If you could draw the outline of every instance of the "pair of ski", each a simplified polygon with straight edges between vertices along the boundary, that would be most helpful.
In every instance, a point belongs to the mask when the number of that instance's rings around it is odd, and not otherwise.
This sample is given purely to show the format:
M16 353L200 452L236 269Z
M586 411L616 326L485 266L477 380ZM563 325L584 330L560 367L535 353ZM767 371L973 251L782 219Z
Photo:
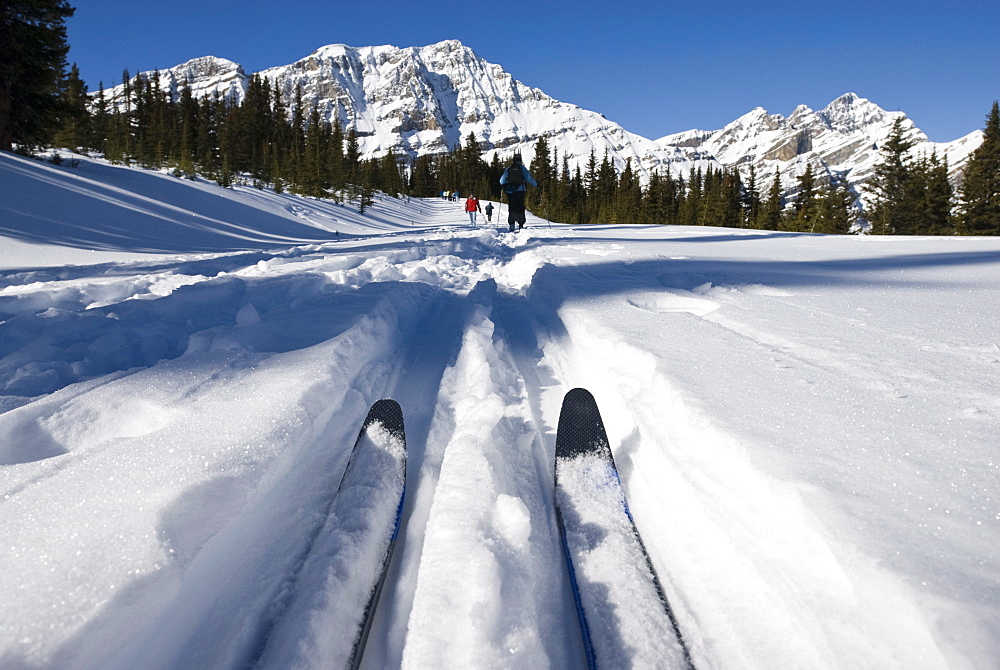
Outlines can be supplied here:
M561 410L557 432L555 463L555 509L589 669L633 666L637 648L643 656L640 664L656 667L693 669L690 654L627 505L602 420L595 399L587 390L578 388L566 393ZM398 535L405 492L405 433L401 408L394 400L385 399L374 403L360 431L337 496L350 496L353 488L379 489L377 498L394 502L396 512L390 524L387 516L370 530L381 542L374 542L372 556L382 565L370 574L367 603L359 617L348 667L358 668Z

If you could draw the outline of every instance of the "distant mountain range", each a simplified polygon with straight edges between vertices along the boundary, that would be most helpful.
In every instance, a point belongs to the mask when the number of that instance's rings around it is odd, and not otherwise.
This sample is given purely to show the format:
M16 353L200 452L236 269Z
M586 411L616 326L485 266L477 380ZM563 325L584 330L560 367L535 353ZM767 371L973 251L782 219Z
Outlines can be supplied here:
M600 161L606 152L620 170L628 159L644 179L654 170L685 177L693 167L738 167L745 178L753 164L761 190L765 190L779 169L785 191L793 190L796 178L809 163L821 178L835 172L856 187L868 179L879 159L879 147L899 117L909 138L916 142L912 152L947 158L953 179L957 180L969 156L983 141L981 129L949 143L932 143L903 112L889 112L850 92L816 112L802 104L787 118L758 107L719 130L691 130L653 140L631 133L597 113L557 100L512 78L500 65L488 63L458 41L450 40L423 47L399 48L391 46L351 47L339 44L322 47L302 60L257 73L290 100L297 85L301 85L307 109L316 104L325 119L339 118L344 126L356 128L363 156L382 155L390 148L409 156L449 151L473 132L487 150L487 161L498 151L503 159L518 149L529 161L540 136L573 166L586 163L592 150ZM239 64L207 55L159 73L160 85L176 93L186 79L196 96L219 94L242 100L250 78ZM122 86L106 92L112 100L121 95Z

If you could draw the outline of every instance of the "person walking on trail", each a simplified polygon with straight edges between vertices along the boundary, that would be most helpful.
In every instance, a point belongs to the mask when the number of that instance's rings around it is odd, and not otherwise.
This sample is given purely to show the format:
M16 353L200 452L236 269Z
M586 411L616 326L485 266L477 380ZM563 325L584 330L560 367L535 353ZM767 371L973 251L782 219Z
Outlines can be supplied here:
M487 221L490 222L492 221L492 215L494 208L491 202L488 202L484 210L487 217Z
M477 213L482 211L478 199L471 193L465 203L465 210L469 215L471 224L475 227L476 223Z
M508 223L510 232L514 232L516 223L518 230L522 229L526 222L525 201L526 188L528 184L537 187L537 183L533 178L528 170L523 166L521 154L515 153L511 164L504 172L499 181L508 198Z

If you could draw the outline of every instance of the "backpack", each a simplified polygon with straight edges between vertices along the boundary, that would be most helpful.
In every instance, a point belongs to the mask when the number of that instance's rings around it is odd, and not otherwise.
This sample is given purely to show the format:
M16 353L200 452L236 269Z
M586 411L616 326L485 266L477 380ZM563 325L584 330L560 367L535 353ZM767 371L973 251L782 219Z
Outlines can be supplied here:
M509 193L518 190L524 184L523 167L519 164L515 163L510 166L507 171L507 179L503 189Z

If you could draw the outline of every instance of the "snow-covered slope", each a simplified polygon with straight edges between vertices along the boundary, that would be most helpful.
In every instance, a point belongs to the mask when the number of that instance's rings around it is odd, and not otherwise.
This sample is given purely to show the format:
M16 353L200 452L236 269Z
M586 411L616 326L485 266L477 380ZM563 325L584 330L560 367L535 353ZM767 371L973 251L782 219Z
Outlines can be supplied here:
M244 668L331 667L332 573L316 568L317 537L333 537L353 520L325 514L369 404L388 395L401 402L407 426L408 470L403 525L364 658L365 668L583 668L582 643L553 511L554 432L562 397L571 387L588 387L597 397L633 515L698 668L971 669L1000 667L1000 538L997 377L1000 287L1000 240L995 238L843 237L710 228L548 225L534 217L520 234L469 225L460 203L380 200L364 218L348 208L263 190L231 189L83 159L75 171L0 153L0 667L22 669ZM651 646L633 645L612 666L655 667ZM299 593L324 607L300 606Z
M760 177L767 181L780 169L787 191L809 161L820 175L835 171L857 185L867 179L878 156L878 147L897 117L902 117L916 146L913 152L946 156L957 178L969 154L982 142L981 130L949 143L932 144L902 112L886 112L871 102L849 92L818 112L801 105L788 118L757 108L717 131L691 130L652 141L629 132L602 115L553 98L514 79L499 65L488 63L458 41L450 40L423 47L353 47L338 45L324 46L300 61L260 72L290 100L296 86L301 85L307 109L316 104L324 117L356 127L365 156L381 155L390 148L411 156L446 151L458 145L472 132L489 150L487 159L497 150L505 157L516 148L530 159L537 139L543 137L572 165L585 164L592 150L600 161L606 152L621 170L628 159L644 178L654 169L686 177L692 167L738 166L747 175L752 164ZM176 91L177 82L190 77L195 91L208 94L218 91L241 97L249 80L236 63L204 57L160 73L161 86Z

